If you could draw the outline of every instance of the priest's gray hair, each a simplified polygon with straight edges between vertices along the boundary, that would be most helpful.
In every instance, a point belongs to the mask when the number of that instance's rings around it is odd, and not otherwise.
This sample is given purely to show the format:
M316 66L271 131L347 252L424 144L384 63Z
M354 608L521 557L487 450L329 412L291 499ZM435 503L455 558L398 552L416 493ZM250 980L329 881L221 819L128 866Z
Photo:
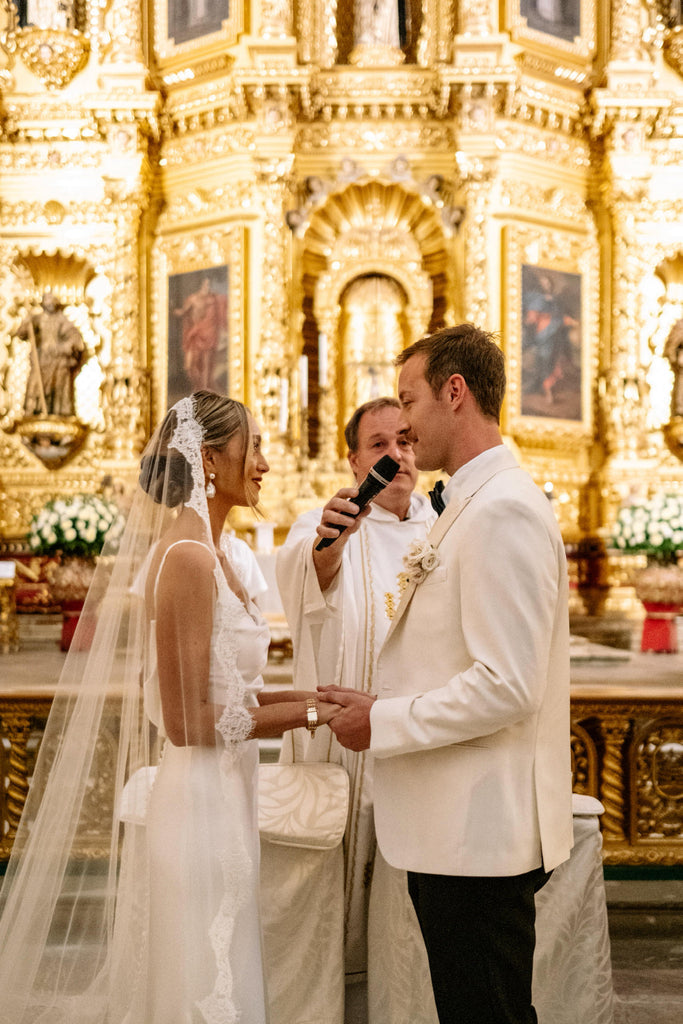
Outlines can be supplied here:
M358 448L359 430L362 417L367 413L377 411L384 408L391 407L400 409L400 403L397 398L389 396L382 396L368 401L357 408L349 420L344 430L345 439L350 453L355 453Z

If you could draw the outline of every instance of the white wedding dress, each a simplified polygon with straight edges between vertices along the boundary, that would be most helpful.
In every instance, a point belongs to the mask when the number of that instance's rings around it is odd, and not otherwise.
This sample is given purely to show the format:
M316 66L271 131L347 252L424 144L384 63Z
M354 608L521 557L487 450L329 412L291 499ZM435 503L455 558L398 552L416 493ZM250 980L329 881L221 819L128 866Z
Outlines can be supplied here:
M118 901L124 921L117 919L113 951L115 961L120 955L131 971L126 988L135 992L122 1019L129 1024L263 1024L266 1018L258 902L259 847L256 799L258 741L247 740L224 747L175 746L165 738L160 764L142 801L127 797L126 826L139 841L127 844L137 850L133 861L124 853ZM209 701L226 708L217 727L227 738L240 729L241 709L229 710L237 692L243 691L244 706L256 706L269 644L269 629L253 601L247 607L227 585L218 585L212 634ZM147 717L164 734L155 654L151 655L144 687L144 706ZM135 926L135 904L140 900L148 905L148 932L142 943L138 932L134 961L123 951ZM140 867L150 883L147 894L140 890ZM154 621L150 622L149 652L155 652ZM226 581L218 562L216 579ZM138 893L131 902L127 885ZM145 831L145 842L139 843L140 829Z
M202 394L181 399L170 409L141 456L139 484L128 511L124 535L102 553L84 611L96 625L88 644L67 653L0 893L0 1024L266 1024L258 897L259 849L256 809L257 740L249 738L269 642L267 625L247 595L249 584L223 535L223 551L214 551L203 458L206 429L211 443L223 429L221 416L245 421L246 412L228 399ZM163 553L172 537L178 546L161 580L180 582L158 589L164 617L162 656L175 728L184 711L186 728L199 720L207 745L176 746L165 736L157 664L155 608ZM198 690L208 677L208 701L199 705ZM202 426L195 414L199 405L211 427ZM214 589L205 587L208 564Z

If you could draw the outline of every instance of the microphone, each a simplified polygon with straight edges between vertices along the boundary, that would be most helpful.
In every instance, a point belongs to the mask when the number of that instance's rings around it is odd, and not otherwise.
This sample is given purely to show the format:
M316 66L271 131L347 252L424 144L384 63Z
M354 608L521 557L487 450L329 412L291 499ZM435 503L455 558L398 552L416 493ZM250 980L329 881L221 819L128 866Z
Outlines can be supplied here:
M358 495L350 500L359 507L358 515L393 479L399 470L400 466L398 462L386 454L371 468L367 476L360 485ZM316 546L316 550L322 550L335 542L339 537L321 539ZM340 535L348 528L344 525L336 526Z

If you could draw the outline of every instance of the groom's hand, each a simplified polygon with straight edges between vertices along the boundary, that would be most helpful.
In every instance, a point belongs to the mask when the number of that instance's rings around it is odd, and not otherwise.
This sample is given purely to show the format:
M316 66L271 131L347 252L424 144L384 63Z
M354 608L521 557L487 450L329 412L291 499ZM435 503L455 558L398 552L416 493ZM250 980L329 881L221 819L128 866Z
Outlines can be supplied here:
M339 742L346 748L359 752L369 748L371 737L370 710L376 698L352 689L329 687L319 688L320 700L340 705L341 709L329 724Z

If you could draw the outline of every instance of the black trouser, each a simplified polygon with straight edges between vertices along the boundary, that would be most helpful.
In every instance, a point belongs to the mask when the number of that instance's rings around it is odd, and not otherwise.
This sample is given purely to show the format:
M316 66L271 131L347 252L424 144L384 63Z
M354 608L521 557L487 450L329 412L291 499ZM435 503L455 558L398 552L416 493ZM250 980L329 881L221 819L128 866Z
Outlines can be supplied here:
M509 877L472 877L439 875L408 872L408 886L425 942L440 1024L536 1024L537 1017L532 1005L531 989L535 935L535 894L550 876L540 868L525 874Z

